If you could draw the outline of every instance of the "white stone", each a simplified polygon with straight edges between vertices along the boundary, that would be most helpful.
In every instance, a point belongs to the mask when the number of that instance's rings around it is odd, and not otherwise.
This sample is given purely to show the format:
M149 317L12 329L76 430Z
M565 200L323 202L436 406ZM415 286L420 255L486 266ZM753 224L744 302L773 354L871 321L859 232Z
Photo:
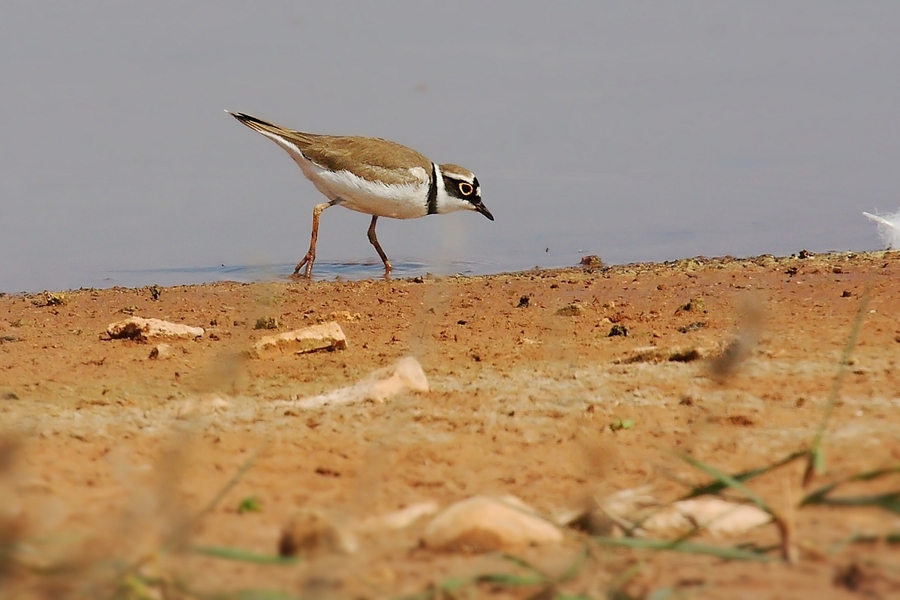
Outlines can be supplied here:
M153 318L132 317L121 321L110 324L107 329L108 335L112 338L129 338L144 341L156 337L181 337L196 338L204 335L204 329L181 324L173 323Z
M677 501L664 505L648 494L649 486L634 489L624 490L598 500L599 516L604 515L617 526L619 536L623 530L633 529L633 535L640 537L673 538L692 531L698 527L715 537L722 537L738 535L771 521L771 515L753 505L738 503L711 496L707 496ZM638 522L640 527L634 528Z
M413 357L407 357L402 359L389 368L376 371L368 377L355 385L338 389L326 394L290 401L285 403L304 408L319 408L329 406L350 404L370 400L376 402L381 402L404 391L429 392L428 380L419 362Z
M515 496L498 497L475 496L453 504L434 518L426 528L423 538L424 545L434 549L474 551L491 551L520 546L562 542L563 538L561 529L549 521L541 517L531 508Z
M332 321L315 325L301 329L264 337L255 344L250 354L256 358L290 352L298 354L312 352L320 350L346 349L346 336L337 322Z
M752 505L726 501L715 497L703 497L675 502L654 514L641 524L641 533L664 537L674 537L689 532L698 527L716 537L723 537L739 535L771 521L771 515L757 507Z

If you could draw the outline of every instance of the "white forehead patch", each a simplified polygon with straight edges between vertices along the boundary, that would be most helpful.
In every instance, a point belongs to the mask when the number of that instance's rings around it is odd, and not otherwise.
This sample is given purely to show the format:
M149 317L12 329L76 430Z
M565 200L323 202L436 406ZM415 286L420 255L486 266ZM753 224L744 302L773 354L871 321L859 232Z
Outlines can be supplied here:
M475 175L465 169L456 165L444 165L442 171L446 176L455 180L467 182L474 185Z
M474 176L468 176L453 172L448 172L444 171L445 175L449 178L457 181L464 182L468 183L474 186Z

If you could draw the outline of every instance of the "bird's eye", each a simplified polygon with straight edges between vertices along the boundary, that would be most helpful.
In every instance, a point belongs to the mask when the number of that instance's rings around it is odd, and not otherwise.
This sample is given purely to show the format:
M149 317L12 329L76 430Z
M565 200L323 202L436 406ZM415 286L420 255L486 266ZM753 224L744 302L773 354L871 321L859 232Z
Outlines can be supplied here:
M466 182L460 182L458 185L459 190L464 196L468 196L472 194L475 188L470 184Z

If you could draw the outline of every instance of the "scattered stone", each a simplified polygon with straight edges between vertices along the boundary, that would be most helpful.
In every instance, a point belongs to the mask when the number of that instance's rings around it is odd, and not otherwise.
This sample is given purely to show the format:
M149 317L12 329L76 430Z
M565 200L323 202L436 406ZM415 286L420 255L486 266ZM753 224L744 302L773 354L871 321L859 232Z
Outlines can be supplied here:
M616 337L618 336L627 337L628 333L627 329L624 325L616 324L611 327L607 336L608 337Z
M530 296L528 295L524 295L520 297L520 298L517 305L517 308L526 308L529 306L530 302Z
M162 344L158 344L151 349L149 356L150 359L166 359L172 357L172 352L170 344L160 343Z
M146 341L151 338L158 337L185 337L194 338L203 336L204 332L202 328L173 323L153 318L147 319L139 317L133 317L108 325L107 332L110 338L117 339L121 338L134 339L141 341Z
M20 339L13 335L4 334L6 335L0 335L0 343L21 341L20 340Z
M137 306L135 305L130 305L120 309L120 312L124 314L132 315L139 310Z
M706 313L706 308L705 303L702 298L696 298L692 299L677 309L674 314L678 315L684 312L701 312Z
M704 321L697 321L684 326L676 328L681 333L687 333L708 327L708 322Z
M267 316L258 318L254 326L255 331L256 330L264 329L269 330L276 330L279 326L279 322L277 318Z
M250 353L252 357L259 358L264 356L289 352L299 354L324 350L341 350L346 348L346 336L337 322L331 321L276 335L264 337L255 344Z
M279 542L279 554L284 557L300 556L306 558L328 554L351 554L357 551L358 543L349 531L339 526L322 512L314 510L304 510L294 516L283 528Z
M638 535L647 535L653 537L676 537L692 531L696 528L702 528L715 537L727 537L742 534L752 529L770 522L772 516L755 506L726 501L712 496L678 501L660 510L642 522Z
M334 311L330 313L330 318L333 320L342 320L348 322L360 321L362 317L360 313L351 313L350 311L345 310L341 311Z
M747 427L752 426L755 424L753 420L745 415L732 415L727 418L728 422L734 425Z
M556 315L561 316L578 316L582 315L585 311L584 307L579 303L575 302L560 308L556 311Z
M844 290L841 295L842 298L845 298L852 297L852 292L848 290Z
M455 503L436 516L426 528L422 541L428 548L453 551L483 552L493 551L520 546L562 542L563 533L556 525L541 517L530 507L516 497L508 495L496 498L483 496L475 496Z
M19 396L13 392L6 392L3 396L4 401L5 400L18 400Z
M330 393L289 402L289 404L303 408L317 408L361 402L368 400L375 402L383 402L389 398L406 390L417 392L429 392L429 387L427 378L419 362L414 357L407 357L397 362L391 367L377 371L359 383L355 385L335 390Z
M60 292L56 293L44 292L31 301L36 306L40 307L53 306L60 306L66 304L68 300L67 294Z
M602 260L599 256L595 255L587 255L582 257L579 263L581 266L594 268L603 266Z
M755 506L728 501L712 496L707 496L677 501L665 506L649 494L650 486L644 486L639 488L624 490L603 498L595 499L595 507L572 512L561 525L579 527L586 523L590 523L589 533L619 536L629 530L634 537L643 537L673 539L701 528L715 537L723 537L739 535L771 521L771 516Z

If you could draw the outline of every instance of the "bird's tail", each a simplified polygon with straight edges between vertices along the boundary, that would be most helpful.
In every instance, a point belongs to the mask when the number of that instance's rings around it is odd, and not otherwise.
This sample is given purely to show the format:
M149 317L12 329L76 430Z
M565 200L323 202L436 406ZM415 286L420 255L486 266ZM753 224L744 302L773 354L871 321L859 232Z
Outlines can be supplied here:
M241 112L233 112L226 110L226 112L234 117L243 124L263 134L272 134L280 136L295 133L284 128L274 124Z
M244 113L225 111L230 114L243 124L267 137L275 142L294 156L298 153L302 154L316 136L313 134L309 134L284 128L274 124Z

